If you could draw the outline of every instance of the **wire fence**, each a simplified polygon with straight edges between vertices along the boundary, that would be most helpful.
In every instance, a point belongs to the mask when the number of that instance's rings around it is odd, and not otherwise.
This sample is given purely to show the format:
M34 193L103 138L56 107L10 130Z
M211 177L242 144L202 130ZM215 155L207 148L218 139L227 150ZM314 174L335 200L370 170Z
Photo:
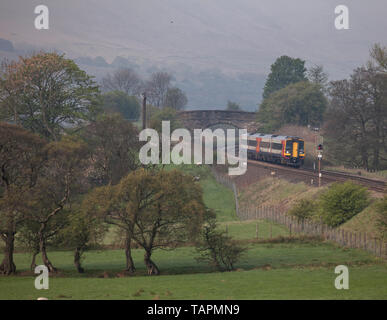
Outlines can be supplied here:
M232 190L235 198L236 212L240 220L268 220L285 226L288 228L290 236L294 234L303 234L307 235L320 236L323 240L332 241L344 247L361 249L370 252L379 257L387 259L387 240L381 239L375 235L364 232L353 232L345 230L341 228L333 228L321 223L310 221L301 221L287 214L286 210L279 207L259 206L249 203L239 203L238 196L238 191L235 183L227 176L219 173L215 169L210 168L216 180Z

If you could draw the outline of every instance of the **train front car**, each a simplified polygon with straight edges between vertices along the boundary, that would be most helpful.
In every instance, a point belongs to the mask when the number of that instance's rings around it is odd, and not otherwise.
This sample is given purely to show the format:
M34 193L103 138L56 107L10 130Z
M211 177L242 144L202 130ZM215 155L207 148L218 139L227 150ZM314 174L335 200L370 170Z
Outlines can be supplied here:
M285 150L283 154L283 162L291 166L297 167L297 168L303 165L305 157L305 145L304 141L300 138L296 137L286 137L288 138L284 141L285 145Z
M305 155L304 144L304 140L298 137L262 134L262 133L248 135L247 143L248 141L247 150L248 158L256 160L288 165L296 167L300 167L304 162Z

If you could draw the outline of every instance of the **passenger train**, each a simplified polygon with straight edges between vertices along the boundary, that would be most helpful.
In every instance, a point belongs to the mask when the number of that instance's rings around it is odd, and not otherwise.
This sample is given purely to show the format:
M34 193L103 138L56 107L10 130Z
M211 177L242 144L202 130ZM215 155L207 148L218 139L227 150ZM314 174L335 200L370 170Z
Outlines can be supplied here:
M284 136L258 133L247 135L247 153L248 159L252 159L256 160L265 161L292 166L297 168L303 165L305 157L304 141L302 138L291 136Z

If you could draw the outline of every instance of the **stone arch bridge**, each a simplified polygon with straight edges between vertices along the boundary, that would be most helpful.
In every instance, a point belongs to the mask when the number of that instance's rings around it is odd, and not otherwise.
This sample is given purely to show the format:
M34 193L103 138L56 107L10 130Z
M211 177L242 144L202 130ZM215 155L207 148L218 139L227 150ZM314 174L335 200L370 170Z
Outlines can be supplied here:
M189 129L192 133L193 129L220 128L226 129L230 128L247 129L248 133L257 131L258 125L256 121L256 113L254 112L237 111L219 110L194 110L190 111L179 111L178 116L184 127Z

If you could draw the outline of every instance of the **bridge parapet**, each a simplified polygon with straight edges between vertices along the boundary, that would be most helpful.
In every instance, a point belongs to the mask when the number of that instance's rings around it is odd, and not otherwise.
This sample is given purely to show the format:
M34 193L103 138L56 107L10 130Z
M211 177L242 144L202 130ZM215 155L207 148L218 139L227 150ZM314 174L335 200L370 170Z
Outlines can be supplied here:
M256 116L255 112L236 111L222 110L192 110L190 111L181 111L178 113L178 117L185 127L191 131L194 129L203 129L215 126L221 126L223 125L228 127L230 126L241 129L247 129L249 133L256 131L259 125L256 121Z

